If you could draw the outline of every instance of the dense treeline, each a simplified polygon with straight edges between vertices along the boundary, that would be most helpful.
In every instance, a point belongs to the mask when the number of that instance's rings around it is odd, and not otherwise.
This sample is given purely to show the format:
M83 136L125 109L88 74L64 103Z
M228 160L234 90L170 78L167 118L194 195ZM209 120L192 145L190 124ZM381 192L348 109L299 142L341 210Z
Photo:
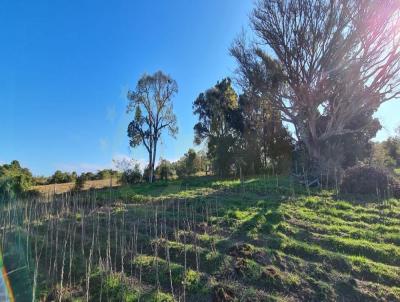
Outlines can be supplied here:
M53 175L48 178L47 179L46 183L48 184L52 184L65 183L73 182L77 179L78 175L76 172L63 172L59 170L57 170ZM97 180L108 179L112 177L116 178L120 176L120 174L118 171L110 169L104 169L95 173L91 172L85 172L80 174L81 177L86 180Z

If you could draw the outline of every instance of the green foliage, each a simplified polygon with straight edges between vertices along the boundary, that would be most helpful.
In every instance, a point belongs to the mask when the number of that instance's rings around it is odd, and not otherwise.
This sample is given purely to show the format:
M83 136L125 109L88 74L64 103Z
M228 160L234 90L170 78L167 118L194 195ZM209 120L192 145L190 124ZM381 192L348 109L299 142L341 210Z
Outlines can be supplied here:
M186 271L183 283L187 289L187 290L195 292L196 291L200 289L201 285L200 280L201 282L201 275L197 272L193 270L190 269Z
M83 175L78 176L75 180L75 184L74 189L75 191L79 191L83 190L86 180L85 176Z
M139 300L140 294L135 288L131 286L126 278L123 274L113 273L115 274L108 274L102 271L98 271L92 275L91 280L91 289L92 295L90 301L100 301L100 295L103 300L111 302L134 302Z
M117 171L110 169L105 169L98 171L94 178L90 180L99 180L112 178L116 178L120 176L118 171Z
M75 181L75 180L77 176L76 172L68 173L70 172L63 172L59 170L58 170L49 178L48 183L50 184L67 183ZM86 175L85 177L87 177Z
M371 160L372 164L377 166L386 168L395 172L396 170L400 168L400 136L393 136L395 137L390 137L386 140L378 143L374 143L372 155Z
M278 110L274 109L268 101L258 96L254 87L247 87L244 94L238 97L231 84L230 79L224 79L212 88L203 93L193 103L194 113L198 115L199 121L194 127L195 133L195 142L200 143L207 140L208 156L212 161L214 171L219 175L227 175L233 172L249 174L259 173L269 168L275 173L289 172L291 155L293 147L292 139L288 130L283 126L281 114Z
M172 179L175 174L175 170L173 166L168 160L162 159L156 169L156 175L159 179L164 180Z
M257 174L269 168L274 173L279 173L288 172L290 165L291 155L293 147L293 141L287 128L283 126L281 113L277 110L273 108L268 100L261 98L255 93L256 87L248 86L245 93L239 96L239 109L236 119L232 120L232 126L240 132L240 143L236 152L243 161L243 169L246 174Z
M9 164L5 164L0 167L0 200L5 199L3 200L11 199L29 190L33 183L33 177L29 169L21 167L18 161L14 160Z
M160 291L156 291L150 298L148 301L155 302L174 302L175 300L171 294L165 293Z
M149 165L148 163L149 172L148 179L150 183L153 182L158 141L165 130L174 138L178 131L176 116L173 111L172 99L178 91L178 87L177 82L168 75L164 74L161 70L152 75L144 74L138 81L135 90L129 91L127 97L129 102L127 108L127 113L135 112L133 120L128 125L127 133L130 140L130 146L134 148L140 145L145 147L149 155Z
M208 161L206 155L199 152L197 153L194 149L189 149L187 153L176 162L173 163L174 168L178 177L181 178L194 175L199 172L207 172L208 166Z
M142 179L142 173L139 164L135 164L133 168L129 168L122 172L120 179L120 183L124 185L130 185L139 183Z
M213 168L218 175L225 175L229 174L231 166L234 162L233 146L235 142L236 133L235 129L231 126L230 121L236 114L238 106L238 97L232 86L230 78L226 78L216 84L213 88L209 89L205 92L200 94L193 104L194 115L198 115L199 122L194 126L195 136L195 142L198 144L207 139L208 155L213 162Z

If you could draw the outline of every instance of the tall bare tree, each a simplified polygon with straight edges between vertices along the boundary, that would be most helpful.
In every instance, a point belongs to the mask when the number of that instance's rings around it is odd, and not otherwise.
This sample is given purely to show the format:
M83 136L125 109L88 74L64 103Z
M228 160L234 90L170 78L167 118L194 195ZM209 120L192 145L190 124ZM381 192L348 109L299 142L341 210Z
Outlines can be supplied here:
M400 2L396 0L381 1L377 0L304 0L259 0L251 16L251 24L257 37L249 46L245 38L239 38L230 50L239 63L240 81L244 88L256 87L255 93L270 101L283 115L284 120L294 125L297 137L304 145L310 158L319 168L330 160L325 155L326 146L333 147L332 141L337 141L347 134L358 133L370 125L361 123L355 126L353 120L363 114L372 115L382 103L397 97L400 93Z
M149 156L149 182L153 181L154 172L157 148L157 144L164 129L167 129L169 134L174 138L178 131L176 115L173 112L173 107L172 98L178 91L178 85L170 76L158 71L152 75L144 74L139 80L134 91L129 91L127 96L129 101L127 108L127 113L134 112L134 118L130 123L128 127L128 136L130 139L130 147L136 147L142 144L146 149Z

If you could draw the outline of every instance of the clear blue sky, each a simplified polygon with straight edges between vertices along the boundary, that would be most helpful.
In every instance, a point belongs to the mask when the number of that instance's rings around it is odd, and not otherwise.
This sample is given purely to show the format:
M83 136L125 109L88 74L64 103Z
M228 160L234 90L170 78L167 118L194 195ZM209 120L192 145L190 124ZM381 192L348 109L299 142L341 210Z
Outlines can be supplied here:
M166 135L158 155L172 160L179 158L188 148L193 146L193 126L196 118L192 115L192 103L199 93L210 87L225 76L232 76L236 64L227 51L234 38L248 23L248 15L252 7L252 1L238 0L204 0L88 1L37 1L1 0L0 5L0 106L1 117L0 138L0 163L17 159L37 175L49 175L57 169L83 171L111 167L112 158L127 156L143 161L147 158L144 149L129 150L126 128L130 118L125 112L127 90L134 87L137 80L144 72L165 71L178 81L179 92L174 102L180 130L177 140L170 139ZM379 133L378 139L384 139L400 121L400 105L398 101L386 105L377 115L382 118L386 130Z

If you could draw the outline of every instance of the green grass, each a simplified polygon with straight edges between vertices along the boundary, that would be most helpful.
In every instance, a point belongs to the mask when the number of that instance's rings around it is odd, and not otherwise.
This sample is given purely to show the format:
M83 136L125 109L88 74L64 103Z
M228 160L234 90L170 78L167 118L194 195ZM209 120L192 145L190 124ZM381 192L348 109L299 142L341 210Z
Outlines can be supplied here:
M92 301L98 301L101 295L105 301L172 301L184 298L188 301L279 301L400 301L400 200L393 199L382 201L355 202L338 198L330 190L308 190L295 186L288 178L263 176L247 179L243 185L237 180L221 180L211 177L201 177L108 189L88 193L79 202L89 200L92 207L85 212L47 213L42 218L40 224L30 225L32 234L43 239L50 223L56 219L61 243L66 236L68 226L76 225L75 255L73 265L75 275L72 289L76 292L75 299L85 301L85 270L93 234L99 234L96 240L90 292ZM40 290L42 296L60 285L57 277L49 279L47 257L41 261ZM104 268L108 239L110 243L111 271ZM120 247L122 242L126 242L123 268ZM53 239L43 252L49 258ZM83 220L86 228L82 231L81 226ZM65 275L69 273L67 264Z

